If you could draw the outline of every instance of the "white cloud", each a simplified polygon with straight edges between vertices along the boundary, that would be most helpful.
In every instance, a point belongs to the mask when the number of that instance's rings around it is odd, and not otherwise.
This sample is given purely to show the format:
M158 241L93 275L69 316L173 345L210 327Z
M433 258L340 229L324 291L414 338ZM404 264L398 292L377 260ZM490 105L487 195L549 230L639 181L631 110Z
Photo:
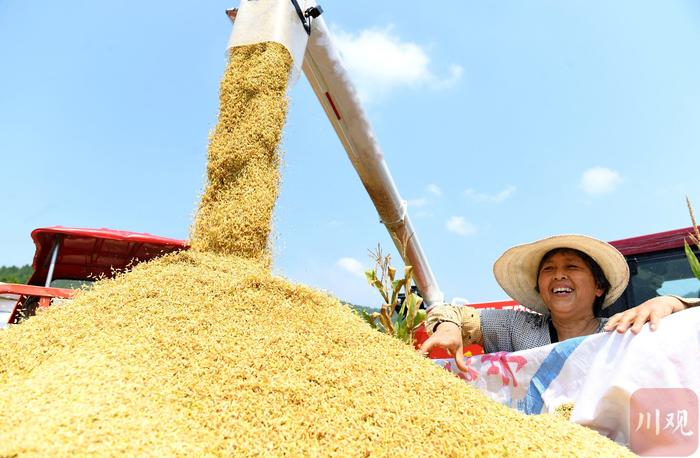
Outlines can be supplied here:
M337 26L333 27L335 40L342 56L343 61L362 100L368 102L398 87L429 85L433 88L441 89L451 86L461 78L463 71L461 66L452 64L446 77L438 77L430 70L430 59L425 49L416 43L401 40L390 25L382 29L367 29L354 33L345 32Z
M426 188L427 192L436 196L442 196L442 191L440 187L436 184L429 184Z
M477 230L476 226L466 221L465 218L458 216L454 216L446 221L446 228L450 231L463 236L467 236L476 234Z
M476 202L485 203L499 203L504 201L510 197L516 190L516 186L509 185L503 190L495 194L480 193L472 189L468 189L464 191L464 195L469 198Z
M440 80L435 81L436 85L440 88L447 88L453 85L460 80L464 71L462 66L456 64L452 64L449 69L449 76Z
M340 267L346 271L357 277L364 278L364 268L361 262L353 258L349 257L342 257L335 263Z
M419 198L415 199L407 200L407 205L410 207L420 208L425 206L426 204L427 206L428 200L425 198Z
M585 171L582 175L580 183L581 190L590 195L599 195L608 194L614 191L618 185L623 181L619 173L613 170L603 167L595 167Z
M417 219L420 219L433 218L433 214L430 211L420 210L411 215Z
M442 197L442 190L438 185L434 184L430 184L426 186L425 191L432 196L424 197L426 196L413 199L407 200L407 206L415 208L423 208L433 203L432 197Z

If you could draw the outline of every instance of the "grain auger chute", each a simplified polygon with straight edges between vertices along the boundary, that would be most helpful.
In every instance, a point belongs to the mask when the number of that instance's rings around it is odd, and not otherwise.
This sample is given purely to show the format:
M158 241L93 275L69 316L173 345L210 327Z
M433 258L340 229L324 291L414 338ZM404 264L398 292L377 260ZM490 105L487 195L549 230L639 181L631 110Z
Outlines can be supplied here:
M406 203L400 196L352 83L344 67L338 50L321 14L323 10L317 3L292 0L241 0L240 8L226 11L234 25L228 48L270 41L281 43L289 50L294 62L289 82L295 82L299 75L303 71L328 117L373 203L405 263L413 266L415 282L428 307L442 302L444 297L435 279L408 214Z

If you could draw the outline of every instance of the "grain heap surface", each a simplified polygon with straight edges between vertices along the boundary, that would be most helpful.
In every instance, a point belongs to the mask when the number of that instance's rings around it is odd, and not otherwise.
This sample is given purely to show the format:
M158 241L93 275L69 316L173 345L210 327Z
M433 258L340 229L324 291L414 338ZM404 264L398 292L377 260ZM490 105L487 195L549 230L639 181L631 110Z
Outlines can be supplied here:
M374 331L337 300L304 286L291 284L248 260L188 251L138 266L131 273L100 283L67 306L52 309L0 334L0 386L5 394L0 401L0 455L56 456L78 454L170 455L299 456L489 456L495 455L622 456L624 450L596 433L550 416L528 417L493 402L397 340Z
M195 250L168 255L111 280L102 281L69 304L51 309L0 333L0 425L0 456L62 456L85 455L173 456L625 456L628 452L592 431L548 415L528 417L493 402L397 340L374 331L334 297L271 275L266 256L270 201L260 196L267 185L276 196L277 177L245 181L278 160L251 150L254 160L238 160L217 184L210 163L210 194L201 208L195 228ZM277 45L260 45L235 51L222 85L222 120L233 105L243 108L240 98L256 103L256 91L279 86L286 75L261 71L266 62L283 62L287 51ZM221 151L209 157L225 162L238 154L239 140L222 141ZM257 76L259 84L229 83L241 71ZM242 210L228 199L256 209L243 219L226 213ZM239 194L228 181L239 178L253 188ZM219 132L235 132L240 121L232 121L231 130L217 127L212 146ZM271 128L281 131L284 115ZM260 136L280 139L273 131ZM248 60L259 62L251 68L244 67ZM258 143L269 152L270 142Z

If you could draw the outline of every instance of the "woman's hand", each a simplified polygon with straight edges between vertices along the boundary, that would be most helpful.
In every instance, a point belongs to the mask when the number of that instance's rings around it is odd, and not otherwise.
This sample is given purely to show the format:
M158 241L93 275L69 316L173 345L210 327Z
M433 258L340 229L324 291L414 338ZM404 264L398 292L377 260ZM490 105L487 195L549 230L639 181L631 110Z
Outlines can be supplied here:
M637 334L646 322L650 322L650 329L654 332L657 328L660 320L664 317L686 308L682 302L673 296L659 296L648 300L640 305L614 315L610 318L604 327L604 331L612 331L613 329L620 333L624 333L631 327L632 333Z
M463 344L461 330L457 324L450 322L444 322L439 324L433 335L428 338L422 345L418 351L426 357L432 349L437 347L446 349L450 354L454 356L457 367L462 371L468 370L463 352Z

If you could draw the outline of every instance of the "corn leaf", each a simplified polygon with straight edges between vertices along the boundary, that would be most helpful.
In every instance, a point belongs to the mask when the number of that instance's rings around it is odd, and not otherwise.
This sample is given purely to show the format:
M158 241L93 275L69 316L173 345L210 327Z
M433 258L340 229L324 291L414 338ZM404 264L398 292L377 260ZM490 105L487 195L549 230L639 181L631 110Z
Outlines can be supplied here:
M407 325L409 329L413 329L413 325L415 317L416 309L416 299L417 295L411 294L405 299L405 303L407 303L407 312L406 317Z
M406 282L405 285L407 289L410 287L413 269L413 267L409 265L404 267L404 277Z
M423 299L415 293L411 293L410 297L407 298L408 302L408 311L407 316L409 329L413 330L417 325L416 319L419 309L421 302L422 304Z
M427 313L424 309L421 309L417 310L416 315L414 322L414 329L421 325L425 320L427 315Z
M401 306L398 312L398 314L401 318L405 318L406 314L406 309L407 305L406 301L408 296L406 294L403 301L402 300ZM404 279L404 291L408 291L408 287L406 287L406 282L405 284L406 279ZM397 294L398 296L398 292L397 290Z
M410 331L407 325L406 320L402 319L399 319L396 324L396 337L405 342L410 344Z
M392 310L393 311L391 306L387 304L381 307L380 316L380 320L385 329L386 333L393 336L394 334L394 328L391 321Z
M389 302L389 298L387 293L385 290L384 286L380 280L376 278L376 274L373 281L369 283L378 290L385 302Z
M375 270L369 269L365 271L365 276L367 280L370 285L374 285L374 283L377 279Z
M416 293L416 308L419 308L420 306L423 302L423 298L419 296Z
M361 317L373 328L376 329L378 328L376 321L379 317L379 313L375 312L371 314L363 310L360 310Z
M691 269L696 278L700 280L700 262L688 243L685 240L684 245L685 253L689 263Z
M391 304L396 304L396 301L399 293L405 282L405 279L398 279L400 280L396 280L392 281L392 291Z

